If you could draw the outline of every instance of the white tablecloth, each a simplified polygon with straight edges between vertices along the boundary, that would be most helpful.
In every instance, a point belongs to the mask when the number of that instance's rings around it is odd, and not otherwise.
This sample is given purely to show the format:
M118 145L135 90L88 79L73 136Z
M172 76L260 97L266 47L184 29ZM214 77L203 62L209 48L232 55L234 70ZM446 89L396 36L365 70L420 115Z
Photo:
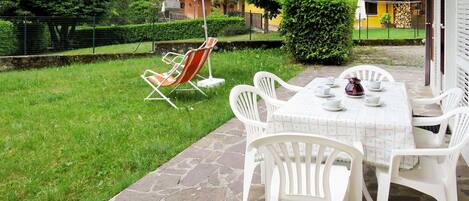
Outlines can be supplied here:
M327 111L322 108L321 104L328 100L325 98L319 98L314 95L317 86L321 85L326 80L323 78L316 78L301 91L295 95L283 106L276 111L268 120L268 133L293 132L297 132L317 134L336 139L350 144L354 141L361 141L364 147L365 155L365 161L377 166L388 166L392 149L396 149L415 148L414 140L412 132L411 115L412 115L406 88L404 83L394 82L382 82L384 89L382 92L369 92L366 88L366 82L361 82L365 89L365 93L379 95L384 104L382 107L368 107L363 104L363 99L355 99L347 97L344 90L347 80L336 80L340 86L331 89L336 98L341 98L342 102L346 109L339 112L333 112ZM411 168L416 164L418 159L413 157L405 157L400 167L407 168Z

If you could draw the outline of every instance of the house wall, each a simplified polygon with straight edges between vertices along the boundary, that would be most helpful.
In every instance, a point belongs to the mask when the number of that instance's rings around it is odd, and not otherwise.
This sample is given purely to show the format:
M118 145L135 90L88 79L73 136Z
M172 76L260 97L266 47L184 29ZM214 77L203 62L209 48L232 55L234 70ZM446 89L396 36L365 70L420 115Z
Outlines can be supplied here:
M264 13L264 9L256 7L255 5L251 4L250 4L246 2L245 5L245 12L249 12L251 11L253 13ZM279 26L281 22L282 18L282 14L279 14L278 16L270 20L269 21L269 25L272 25Z
M189 18L194 18L203 17L202 4L202 0L184 0L184 6L183 11L184 9L184 15ZM211 1L209 0L205 0L206 13L207 17L211 12Z
M167 9L180 9L180 1L178 0L166 0L164 1L166 8Z
M368 25L369 28L381 28L382 26L380 22L379 21L380 17L382 17L386 12L386 3L384 2L378 2L377 5L377 15L368 15L368 19L362 20L361 27L366 27L367 25L367 20L369 24ZM394 20L394 11L393 6L394 5L390 4L388 6L388 12L391 16L391 22L395 21ZM358 20L355 20L354 25L355 28L358 29L358 24L359 24Z

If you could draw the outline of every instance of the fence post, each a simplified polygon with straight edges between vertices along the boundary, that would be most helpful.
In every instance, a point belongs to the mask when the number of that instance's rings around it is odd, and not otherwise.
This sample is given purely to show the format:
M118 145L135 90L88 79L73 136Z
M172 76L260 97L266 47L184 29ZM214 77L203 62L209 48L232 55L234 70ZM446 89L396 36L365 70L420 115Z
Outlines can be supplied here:
M367 19L366 26L366 34L368 40L369 38L369 17L367 13L366 15Z
M269 17L268 12L265 12L264 15L264 33L268 33L269 31Z
M361 16L361 12L359 12L358 27L359 32L358 33L359 40L361 40L361 23L362 21Z
M23 26L24 24L23 29L24 33L23 38L23 43L24 55L27 55L27 16L24 16L23 21Z
M417 28L416 26L417 30L417 38L419 35L419 16L418 15L416 16L417 20Z
M92 40L93 45L92 43L93 47L93 54L95 54L95 48L96 44L95 46L96 38L96 17L94 14L93 19L93 36L92 38L93 42Z
M253 14L252 16L252 12L250 9L249 16L249 40L252 40L252 25L253 19L252 21Z
M154 52L155 50L155 33L154 29L155 21L155 16L153 16L152 19L151 31L152 37L152 48L151 52Z
M388 34L387 32L388 38L389 40L390 36L390 21L389 21L385 24L387 24L387 28ZM389 16L389 6L387 1L386 4L386 15Z

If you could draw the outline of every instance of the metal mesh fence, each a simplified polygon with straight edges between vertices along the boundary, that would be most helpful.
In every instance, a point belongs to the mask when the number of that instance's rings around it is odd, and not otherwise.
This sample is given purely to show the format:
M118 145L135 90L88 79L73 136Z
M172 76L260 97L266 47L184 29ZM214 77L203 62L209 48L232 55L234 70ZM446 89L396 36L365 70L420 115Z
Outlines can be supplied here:
M203 41L203 30L201 19L194 20L172 13L160 13L150 18L130 18L108 17L104 18L91 16L81 17L26 16L15 17L7 16L0 16L0 20L11 21L16 28L15 30L17 45L15 53L0 56L25 55L48 54L89 54L112 53L151 52L154 48L154 42L159 41L180 40L199 41ZM248 27L238 31L241 27L228 23L224 24L216 21L211 22L209 17L209 35L216 36L223 36L223 34L239 34L237 40L250 40ZM262 27L262 21L258 22L258 19L262 20L262 14L256 13L240 13L230 16L237 16L245 18L246 26L255 29ZM185 22L184 26L173 25L169 27L170 21ZM190 27L189 31L185 27Z

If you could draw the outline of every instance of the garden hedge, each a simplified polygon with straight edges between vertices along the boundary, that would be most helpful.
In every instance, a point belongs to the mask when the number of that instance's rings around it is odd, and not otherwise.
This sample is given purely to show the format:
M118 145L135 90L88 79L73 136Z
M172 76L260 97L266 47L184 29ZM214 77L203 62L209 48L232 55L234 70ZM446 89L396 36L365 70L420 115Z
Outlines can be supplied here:
M47 50L51 45L51 38L49 30L46 24L38 22L32 23L26 23L26 54L41 54L47 52ZM18 45L18 49L17 54L25 54L24 47L24 40L25 32L24 34L25 29L24 24L20 22L21 23L17 23L16 28L17 38L19 42Z
M12 54L16 53L17 49L17 39L15 33L16 29L13 23L6 21L0 20L0 56L12 55Z
M115 44L124 43L128 43L144 41L151 41L153 36L156 41L173 40L195 38L199 38L204 37L203 24L203 19L197 19L195 20L182 20L170 22L155 23L153 27L151 23L135 25L109 26L100 26L96 27L96 46ZM216 36L224 28L230 26L244 26L244 20L239 17L219 17L215 18L208 18L209 36ZM93 27L80 27L77 30L72 39L75 47L91 47L93 40Z
M354 19L353 15L354 11L354 6L353 1L349 0L284 0L284 17L282 23L282 31L285 35L286 39L286 46L297 61L308 63L335 64L341 64L347 61L350 56L353 44L352 36Z

